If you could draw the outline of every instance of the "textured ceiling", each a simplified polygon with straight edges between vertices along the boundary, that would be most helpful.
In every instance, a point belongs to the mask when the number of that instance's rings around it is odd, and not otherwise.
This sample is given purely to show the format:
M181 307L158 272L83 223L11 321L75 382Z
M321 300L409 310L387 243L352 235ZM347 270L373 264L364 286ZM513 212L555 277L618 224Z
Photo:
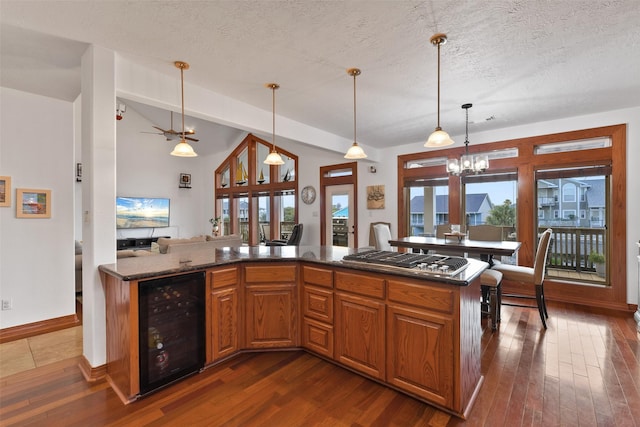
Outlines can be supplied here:
M89 42L117 51L124 58L175 77L174 60L189 61L188 82L270 111L271 98L263 83L278 81L278 114L347 138L353 138L353 79L345 72L350 66L363 69L357 81L358 142L378 148L423 141L436 125L437 51L428 41L433 33L445 32L450 41L442 47L441 126L453 135L464 134L464 113L460 104L472 102L470 132L480 131L640 105L640 4L639 0L474 1L188 1L0 1L1 42L1 85L72 101L80 92L80 56Z

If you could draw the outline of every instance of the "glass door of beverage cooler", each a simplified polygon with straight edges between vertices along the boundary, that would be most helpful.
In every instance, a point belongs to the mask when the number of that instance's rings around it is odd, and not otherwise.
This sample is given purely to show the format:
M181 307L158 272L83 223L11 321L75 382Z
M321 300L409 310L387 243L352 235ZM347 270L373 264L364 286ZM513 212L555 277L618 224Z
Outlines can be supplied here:
M204 365L205 357L205 272L199 272L165 278L142 281L139 285L139 318L140 386L141 394L147 393L192 373L198 372Z

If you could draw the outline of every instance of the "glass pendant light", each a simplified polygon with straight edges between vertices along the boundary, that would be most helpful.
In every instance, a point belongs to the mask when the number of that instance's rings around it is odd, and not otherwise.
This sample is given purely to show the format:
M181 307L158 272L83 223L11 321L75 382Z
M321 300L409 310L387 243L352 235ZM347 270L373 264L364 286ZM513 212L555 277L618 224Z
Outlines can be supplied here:
M453 175L456 175L472 173L479 173L483 172L488 168L489 164L488 156L485 154L479 154L475 156L469 154L468 149L469 142L468 137L468 126L469 122L468 119L469 109L473 105L470 103L466 103L461 106L466 112L466 120L465 149L465 154L459 159L449 159L446 166L447 172Z
M356 137L356 76L361 75L361 70L357 68L351 68L346 71L349 75L353 76L354 98L354 140L352 145L344 156L344 158L349 159L360 159L367 158L367 156L362 148L358 145Z
M440 45L447 43L447 35L439 33L432 36L430 40L433 45L437 46L438 52L438 75L437 98L437 126L424 145L425 147L438 148L448 146L454 144L454 142L450 137L448 133L442 130L440 126Z
M272 90L272 110L273 114L272 125L272 150L264 160L264 164L271 165L283 165L285 162L281 157L276 150L275 139L275 92L280 86L276 83L268 83L264 86Z
M191 145L186 142L185 135L186 135L184 121L184 84L183 73L185 69L189 69L189 64L185 62L179 61L175 61L175 66L181 70L181 87L182 109L182 126L181 141L175 146L173 150L170 154L174 156L183 157L195 157L198 155L191 146Z

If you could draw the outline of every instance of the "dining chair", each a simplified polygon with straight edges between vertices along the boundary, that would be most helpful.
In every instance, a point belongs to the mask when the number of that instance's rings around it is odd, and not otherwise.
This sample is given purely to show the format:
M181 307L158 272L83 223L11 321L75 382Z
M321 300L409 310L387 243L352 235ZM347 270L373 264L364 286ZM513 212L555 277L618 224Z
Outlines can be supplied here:
M512 292L502 294L502 298L535 299L537 305L531 305L502 301L502 305L537 308L544 328L547 329L546 320L548 316L543 286L546 266L546 261L552 233L552 229L549 228L544 231L540 237L537 248L533 267L511 265L503 263L495 265L492 269L502 273L503 279L516 289ZM525 291L533 287L535 291L535 297ZM522 290L526 292L518 292Z
M380 222L371 222L370 224L369 237L369 246L375 248L376 246L376 239L374 227L379 224L383 224L388 226L390 230L391 224L392 223L388 222L378 221Z
M270 237L270 225L268 224L262 224L261 227L262 231L261 242L265 242L269 241Z
M481 225L468 226L468 236L470 240L491 241L503 241L503 232L502 227L488 224L481 224Z
M391 251L392 247L389 242L391 238L390 226L384 223L379 223L374 225L375 243L375 249L378 250Z
M299 246L301 240L303 229L303 224L295 224L289 237L287 240L281 239L276 239L269 241L265 242L265 246Z

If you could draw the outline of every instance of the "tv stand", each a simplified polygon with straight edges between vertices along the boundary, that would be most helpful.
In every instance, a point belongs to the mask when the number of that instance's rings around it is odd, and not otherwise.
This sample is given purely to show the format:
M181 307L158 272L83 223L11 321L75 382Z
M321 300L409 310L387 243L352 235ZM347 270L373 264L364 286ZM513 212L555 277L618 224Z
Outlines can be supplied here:
M154 237L133 238L117 239L117 250L138 249L150 249L153 243L157 242L157 240L164 236Z

